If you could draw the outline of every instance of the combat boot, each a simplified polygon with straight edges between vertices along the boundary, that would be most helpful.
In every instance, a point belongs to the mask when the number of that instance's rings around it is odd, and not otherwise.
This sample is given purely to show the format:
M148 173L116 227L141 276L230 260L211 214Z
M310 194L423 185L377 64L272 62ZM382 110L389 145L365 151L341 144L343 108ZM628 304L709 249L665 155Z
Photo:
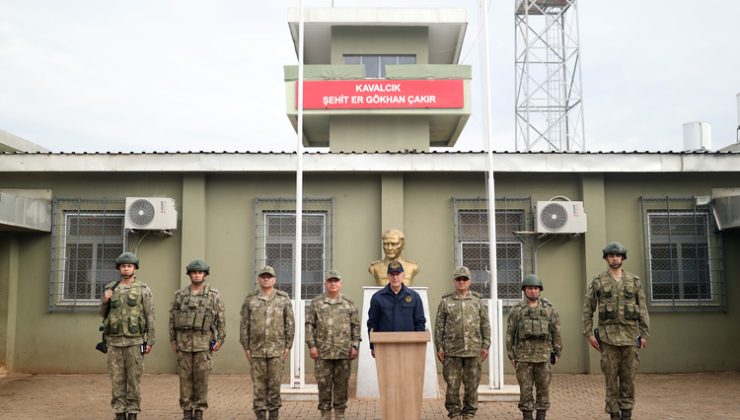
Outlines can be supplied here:
M331 410L321 410L320 413L321 413L320 420L331 420Z
M621 418L620 413L609 413L610 415L610 420L620 420Z
M278 420L279 418L279 411L278 409L274 409L269 411L269 420Z
M262 410L256 412L256 419L259 420L265 420L267 419L266 414L268 413L264 410Z
M183 410L183 420L193 420L193 414L192 410Z
M345 414L345 410L343 409L335 409L335 419L338 420L344 420L346 419Z
M197 410L196 408L193 413L193 420L203 420L203 411L201 410Z
M546 420L546 410L537 410L536 419L537 420Z
M522 419L525 420L534 420L532 416L532 412L530 411L524 411L522 412L523 416Z
M127 420L126 418L126 414L125 412L123 413L116 413L115 416L115 420Z
M622 410L621 413L621 419L624 420L630 420L632 417L632 411L630 410Z
M128 413L128 415L127 420L137 420L137 414L139 413Z

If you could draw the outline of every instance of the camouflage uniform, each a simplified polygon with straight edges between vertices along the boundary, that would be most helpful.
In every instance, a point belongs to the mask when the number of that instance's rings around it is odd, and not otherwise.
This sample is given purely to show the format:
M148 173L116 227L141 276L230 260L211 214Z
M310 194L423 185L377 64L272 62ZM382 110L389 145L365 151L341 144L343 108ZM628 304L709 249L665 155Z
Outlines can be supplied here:
M316 347L320 356L316 361L316 369L315 373L319 391L319 400L318 409L324 413L333 409L342 414L347 407L348 387L351 368L350 352L352 348L358 349L360 340L360 321L357 308L349 298L341 294L335 299L331 299L325 294L313 299L307 310L305 326L306 344L309 349ZM332 393L334 397L332 403Z
M150 345L154 345L155 339L155 315L152 300L152 292L148 285L135 279L129 286L119 283L113 291L113 295L107 304L100 303L99 312L103 318L110 304L110 312L103 322L105 335L108 348L108 369L112 384L112 392L111 407L117 414L124 413L130 413L135 414L141 411L140 400L140 381L144 365L144 359L141 346L145 342ZM104 290L112 289L116 282L110 282L105 286Z
M520 389L520 398L518 406L522 412L545 411L550 408L549 393L549 387L551 379L551 355L553 354L559 358L562 351L562 343L560 329L559 317L554 307L545 298L540 298L537 307L530 307L527 299L511 308L507 322L506 348L509 359L516 363L516 374ZM533 395L533 386L536 387L536 401Z
M457 293L453 292L443 296L437 311L434 332L435 347L437 352L444 352L443 376L447 386L445 400L445 404L449 417L473 417L478 410L478 390L481 374L481 350L487 350L491 345L490 324L486 303L478 293L471 292L459 297ZM460 385L464 384L464 397L462 405L460 399Z
M170 343L177 347L177 368L180 380L180 406L184 411L197 410L202 410L207 407L208 378L212 368L211 341L223 344L225 337L225 313L224 305L217 290L205 283L200 293L193 295L190 284L176 292L170 309L169 328Z
M253 409L258 416L263 418L266 411L278 410L281 406L280 386L283 369L283 351L292 347L294 336L294 319L292 307L289 295L285 292L274 289L267 297L256 291L247 295L241 309L240 342L245 350L251 351L251 373L253 385Z
M593 335L593 313L598 310L599 323L598 330L601 350L601 370L605 377L606 389L606 413L617 414L621 411L631 411L634 406L634 380L639 364L637 337L647 338L649 331L649 318L644 290L638 277L631 273L624 271L622 277L618 279L613 278L607 271L593 278L586 295L582 313L583 334L588 337Z

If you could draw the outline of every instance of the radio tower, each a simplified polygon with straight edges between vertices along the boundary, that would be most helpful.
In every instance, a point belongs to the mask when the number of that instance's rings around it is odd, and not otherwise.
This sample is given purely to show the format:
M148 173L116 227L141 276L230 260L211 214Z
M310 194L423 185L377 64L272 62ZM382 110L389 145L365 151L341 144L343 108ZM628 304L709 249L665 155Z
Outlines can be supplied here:
M517 151L585 151L585 145L577 11L576 0L515 0L515 145Z

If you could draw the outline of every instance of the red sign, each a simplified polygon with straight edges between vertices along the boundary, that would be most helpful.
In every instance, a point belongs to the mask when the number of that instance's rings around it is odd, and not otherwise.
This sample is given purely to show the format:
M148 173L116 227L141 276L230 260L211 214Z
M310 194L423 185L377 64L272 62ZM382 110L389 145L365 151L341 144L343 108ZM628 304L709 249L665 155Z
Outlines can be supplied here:
M464 108L464 95L463 80L337 80L333 81L304 81L304 109L382 109L393 108L397 109L458 108Z

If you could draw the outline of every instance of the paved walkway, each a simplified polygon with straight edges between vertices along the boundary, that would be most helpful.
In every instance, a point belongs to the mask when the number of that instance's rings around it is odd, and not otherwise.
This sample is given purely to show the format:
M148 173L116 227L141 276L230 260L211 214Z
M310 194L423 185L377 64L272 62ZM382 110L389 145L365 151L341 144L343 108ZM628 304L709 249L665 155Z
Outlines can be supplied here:
M110 384L107 375L15 375L0 377L0 419L109 419L113 417L109 408ZM634 413L634 419L740 419L740 372L721 373L653 375L639 374L637 380L638 404ZM603 412L603 381L601 375L555 374L551 388L552 406L547 419L602 419L607 417ZM206 413L208 419L252 419L250 379L245 375L213 375L209 392L211 408ZM181 418L178 403L178 381L176 375L145 375L142 382L143 412L139 419L160 419L175 420ZM477 418L514 420L521 417L514 402L481 402ZM316 402L285 402L280 414L282 419L317 419ZM350 419L380 419L379 401L351 399L347 414ZM446 420L443 400L426 400L423 419ZM504 383L512 383L515 378L507 376Z

